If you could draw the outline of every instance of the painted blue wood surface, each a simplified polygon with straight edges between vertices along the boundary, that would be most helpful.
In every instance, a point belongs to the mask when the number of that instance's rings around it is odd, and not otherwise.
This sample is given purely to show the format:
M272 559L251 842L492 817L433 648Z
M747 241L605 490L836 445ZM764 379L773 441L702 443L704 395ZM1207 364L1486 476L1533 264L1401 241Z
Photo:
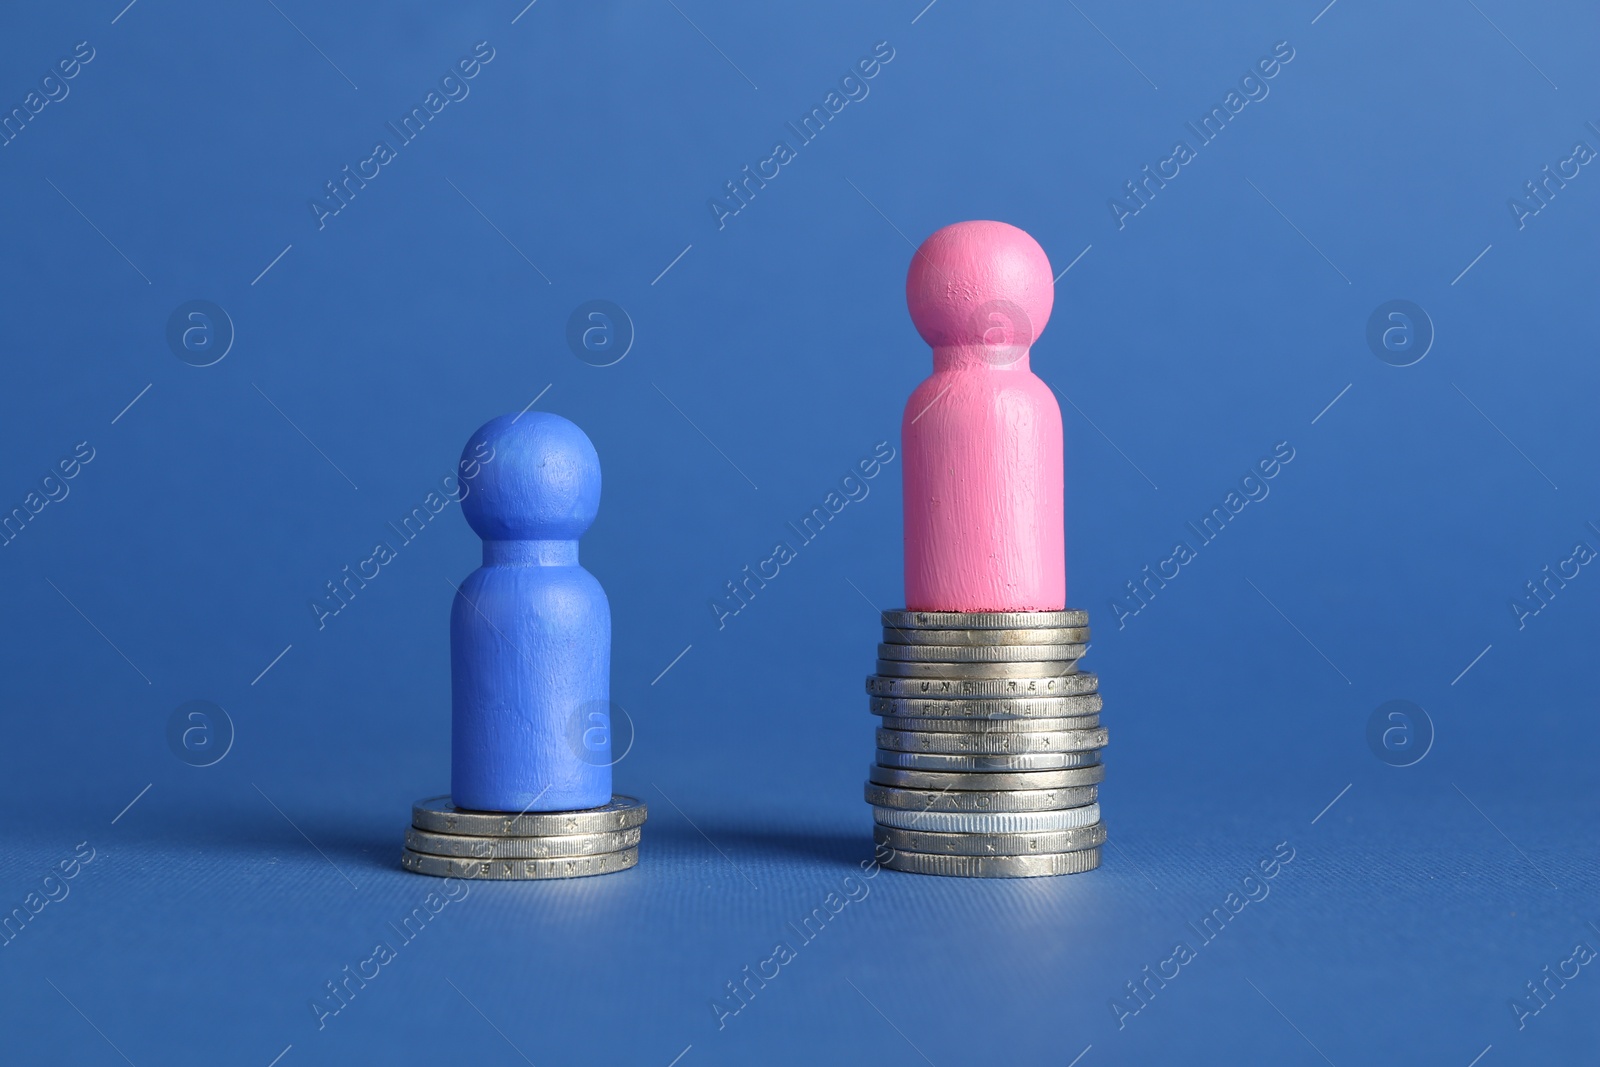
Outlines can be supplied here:
M494 419L475 432L463 452L463 514L484 543L483 565L463 582L452 606L452 799L459 807L495 811L560 811L600 806L612 798L609 716L610 615L608 601L598 581L578 563L578 539L594 520L600 499L601 473L596 450L581 429L568 420L550 413L528 412ZM469 462L480 465L475 477L467 478Z

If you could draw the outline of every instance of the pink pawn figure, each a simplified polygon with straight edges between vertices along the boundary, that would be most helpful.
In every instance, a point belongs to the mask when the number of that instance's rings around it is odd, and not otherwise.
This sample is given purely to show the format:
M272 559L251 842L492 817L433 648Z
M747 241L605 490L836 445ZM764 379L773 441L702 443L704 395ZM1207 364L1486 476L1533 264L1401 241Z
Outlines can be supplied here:
M1000 221L966 221L942 228L929 237L914 255L907 279L907 307L919 333L933 349L934 372L911 395L902 418L906 608L923 611L1036 611L1065 609L1062 420L1054 394L1029 368L1029 347L1046 326L1053 304L1053 276L1045 252L1028 233Z

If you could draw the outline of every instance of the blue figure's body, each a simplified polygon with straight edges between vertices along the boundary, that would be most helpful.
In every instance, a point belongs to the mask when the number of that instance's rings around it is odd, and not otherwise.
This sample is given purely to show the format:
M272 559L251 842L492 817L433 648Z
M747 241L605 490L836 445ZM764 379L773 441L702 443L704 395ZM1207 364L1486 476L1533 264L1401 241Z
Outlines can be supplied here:
M463 474L476 462L477 474L463 480L462 512L484 543L483 566L467 577L454 601L451 619L452 681L452 800L460 808L494 811L561 811L603 806L612 796L609 720L610 615L608 601L598 581L578 563L578 539L595 519L602 485L598 457L588 437L572 422L551 413L530 412L494 419L474 433L463 454Z

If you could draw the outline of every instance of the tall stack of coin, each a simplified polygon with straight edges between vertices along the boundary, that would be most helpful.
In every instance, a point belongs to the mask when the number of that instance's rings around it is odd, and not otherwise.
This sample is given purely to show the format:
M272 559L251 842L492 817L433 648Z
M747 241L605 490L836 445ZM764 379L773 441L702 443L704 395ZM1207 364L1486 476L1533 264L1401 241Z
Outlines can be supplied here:
M608 805L577 811L505 813L469 811L454 807L447 795L416 801L401 863L407 871L438 876L476 879L533 880L578 877L628 870L637 864L641 828L647 817L646 804L634 798L615 794Z
M1099 756L1109 737L1098 721L1101 704L1096 675L1077 669L1089 640L1086 611L1026 612L883 612L884 643L879 646L877 672L866 680L873 714L880 716L876 758L864 789L873 810L880 863L893 870L967 877L1022 877L1077 873L1097 868L1106 834L1096 795L1105 772Z

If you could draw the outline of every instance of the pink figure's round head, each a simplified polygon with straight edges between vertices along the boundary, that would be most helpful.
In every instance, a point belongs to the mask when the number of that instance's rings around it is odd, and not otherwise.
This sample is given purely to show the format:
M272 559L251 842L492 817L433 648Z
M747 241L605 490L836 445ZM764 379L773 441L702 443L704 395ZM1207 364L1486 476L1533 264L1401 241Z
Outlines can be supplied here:
M1043 330L1052 311L1054 290L1051 267L1044 251L1027 232L999 221L967 221L946 226L928 237L914 255L907 277L907 305L914 324L925 341L936 349L957 346L982 346L1012 353L1012 359L1020 358Z

